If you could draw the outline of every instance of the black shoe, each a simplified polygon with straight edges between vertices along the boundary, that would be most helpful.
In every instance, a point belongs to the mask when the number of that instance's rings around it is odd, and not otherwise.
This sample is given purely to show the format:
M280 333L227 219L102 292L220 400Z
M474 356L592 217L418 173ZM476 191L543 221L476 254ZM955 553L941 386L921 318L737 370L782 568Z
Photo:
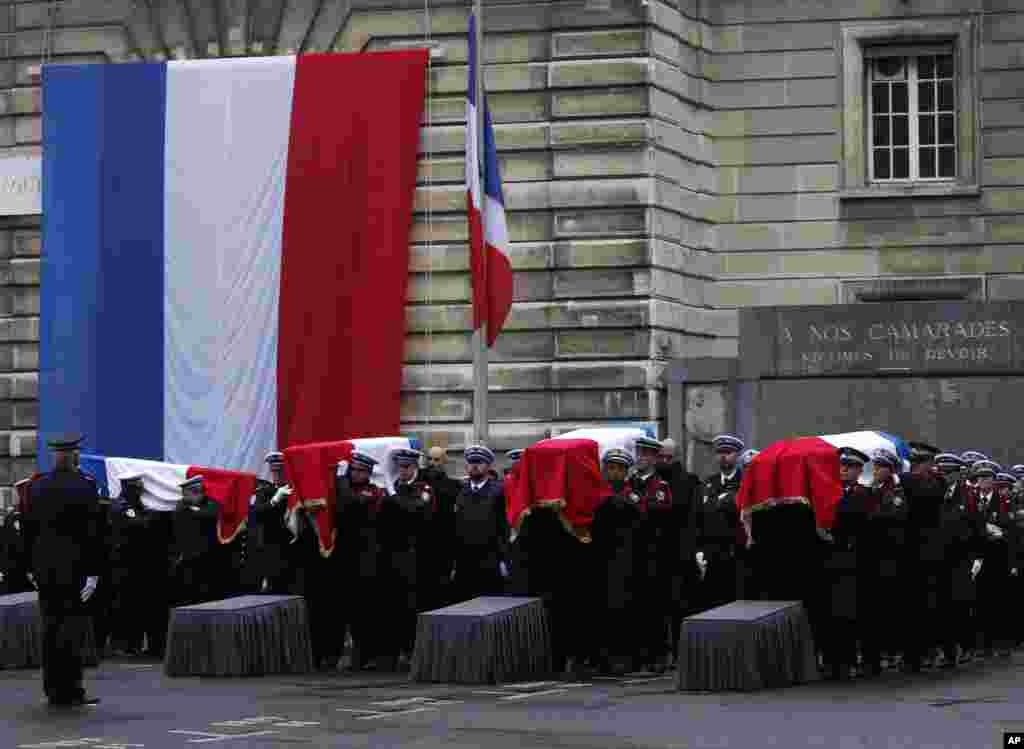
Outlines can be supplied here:
M84 695L71 701L73 706L92 706L96 705L100 702L100 698L88 695Z

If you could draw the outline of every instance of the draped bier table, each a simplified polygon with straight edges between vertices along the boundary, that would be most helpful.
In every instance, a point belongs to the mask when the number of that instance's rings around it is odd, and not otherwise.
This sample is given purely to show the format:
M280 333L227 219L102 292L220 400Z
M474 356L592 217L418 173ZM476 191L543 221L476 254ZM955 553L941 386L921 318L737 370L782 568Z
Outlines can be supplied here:
M419 614L415 648L411 666L411 681L468 684L489 684L549 677L553 664L549 623L543 601L539 598L501 597L480 597L437 610Z
M753 601L741 600L683 619L678 646L677 687L679 691L699 691L754 690L792 685L818 680L814 643L806 611L800 601Z
M0 669L11 668L39 668L42 662L42 622L37 591L0 596ZM79 630L75 636L80 637L84 664L88 667L98 666L99 659L96 651L94 629L86 614L68 621Z
M246 595L172 609L169 622L164 668L167 676L249 676L275 674L303 674L313 670L311 639L305 600L299 596Z

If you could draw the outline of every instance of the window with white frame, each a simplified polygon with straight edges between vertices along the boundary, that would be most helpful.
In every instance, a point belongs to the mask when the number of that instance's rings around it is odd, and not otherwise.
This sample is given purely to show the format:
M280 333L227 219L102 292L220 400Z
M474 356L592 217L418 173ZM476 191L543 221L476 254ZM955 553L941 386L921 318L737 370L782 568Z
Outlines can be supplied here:
M958 115L955 55L951 47L925 48L903 48L883 46L865 49L867 84L867 141L869 145L868 176L870 182L886 184L904 182L947 181L957 179L957 148Z

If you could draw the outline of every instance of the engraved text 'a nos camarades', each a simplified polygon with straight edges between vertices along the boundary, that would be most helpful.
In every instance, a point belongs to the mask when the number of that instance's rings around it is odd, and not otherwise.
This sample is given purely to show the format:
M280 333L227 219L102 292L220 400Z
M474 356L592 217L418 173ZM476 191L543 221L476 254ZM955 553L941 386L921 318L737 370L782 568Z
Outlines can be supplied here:
M776 340L777 374L851 373L871 371L906 371L936 369L970 370L1012 368L1017 362L1015 339L1019 326L1015 320L994 317L985 319L873 320L800 321L780 319Z

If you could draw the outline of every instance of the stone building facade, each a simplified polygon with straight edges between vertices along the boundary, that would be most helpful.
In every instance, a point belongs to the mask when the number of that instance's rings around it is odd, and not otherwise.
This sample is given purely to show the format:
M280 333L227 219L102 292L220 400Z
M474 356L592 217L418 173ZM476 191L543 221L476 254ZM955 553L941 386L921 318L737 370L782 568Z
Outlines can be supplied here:
M491 435L495 447L506 450L582 424L617 422L652 425L663 435L687 403L670 403L663 375L670 362L737 357L741 309L760 306L886 303L901 300L1014 300L1024 296L1024 0L511 0L485 3L487 85L506 188L515 275L515 305L490 364ZM0 33L6 51L0 63L0 144L13 154L39 154L40 138L39 64L48 62L117 62L234 55L383 49L434 44L412 244L402 419L406 431L458 451L471 436L470 292L462 178L467 2L394 0L20 0L0 3ZM0 217L0 487L32 471L37 408L39 215ZM697 441L730 422L728 400L710 391L684 420Z

